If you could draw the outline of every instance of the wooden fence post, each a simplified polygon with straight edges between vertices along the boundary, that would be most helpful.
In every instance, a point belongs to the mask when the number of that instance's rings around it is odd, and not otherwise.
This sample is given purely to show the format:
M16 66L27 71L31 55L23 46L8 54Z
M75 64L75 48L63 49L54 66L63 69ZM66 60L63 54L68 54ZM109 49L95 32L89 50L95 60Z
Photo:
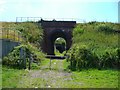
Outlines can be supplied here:
M50 59L50 64L49 68L51 71L51 56Z
M26 69L26 51L25 48L22 47L22 48L20 48L20 61L19 64L21 68L23 68ZM22 65L23 64L23 65ZM22 66L22 67L21 67Z
M21 68L21 65L23 57L23 50L24 49L20 48L20 59L19 64L19 68Z
M23 54L24 52L23 56L24 68L25 70L26 68L26 49L24 48Z
M30 70L31 68L31 64L33 60L32 52L31 54L29 51L29 65L28 69Z

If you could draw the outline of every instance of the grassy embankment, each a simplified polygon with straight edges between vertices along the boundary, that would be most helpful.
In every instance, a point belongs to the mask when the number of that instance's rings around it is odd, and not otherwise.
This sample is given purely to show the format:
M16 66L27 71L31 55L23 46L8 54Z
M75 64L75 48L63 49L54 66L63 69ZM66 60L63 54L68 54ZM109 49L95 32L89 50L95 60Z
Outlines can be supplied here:
M0 22L1 27L0 28L0 39L8 39L16 42L20 41L19 42L23 41L22 36L21 38L20 32L15 29L16 28L12 26L16 23L10 22Z
M74 68L79 71L72 71L68 69L66 69L70 64L70 62L54 60L53 62L52 60L52 69L50 72L49 67L49 60L45 60L41 62L40 67L37 67L37 71L36 69L30 71L26 70L11 69L7 69L6 67L1 68L3 69L2 77L3 76L2 80L3 82L2 86L7 88L12 87L13 89L13 87L37 88L61 88L115 88L117 87L118 89L118 80L119 72L115 69L113 69L109 67L102 67L102 70L99 70L94 67L94 69L90 69L91 67L82 67L75 66ZM90 24L79 24L76 30L78 31L74 32L73 42L73 46L76 45L79 49L79 46L87 47L87 50L94 51L98 54L98 56L102 57L106 49L110 49L110 50L108 50L111 54L111 50L115 49L118 47L118 34L116 33L111 32L109 33L104 31L97 31L100 23L96 23ZM69 51L75 51L70 54L74 53L77 55L73 58L71 58L71 59L79 61L80 60L81 62L81 58L78 58L81 56L80 53L76 52L76 49L72 50ZM115 30L116 29L120 29L120 25L115 24L107 23L109 27L113 26ZM15 83L10 83L14 81ZM95 57L91 58L94 59L94 58ZM88 60L90 59L88 58L87 58ZM85 59L84 57L83 60ZM80 27L80 31L79 29Z
M102 23L94 22L90 22L92 23L88 23L80 24L76 25L76 26L73 31L73 44L71 48L68 53L69 56L68 61L71 61L71 69L76 70L80 70L84 68L96 68L100 69L113 68L118 68L118 67L120 63L119 54L120 56L120 51L118 43L118 36L120 33L119 33L115 31L120 31L120 25L118 24L111 23L107 23L101 22Z

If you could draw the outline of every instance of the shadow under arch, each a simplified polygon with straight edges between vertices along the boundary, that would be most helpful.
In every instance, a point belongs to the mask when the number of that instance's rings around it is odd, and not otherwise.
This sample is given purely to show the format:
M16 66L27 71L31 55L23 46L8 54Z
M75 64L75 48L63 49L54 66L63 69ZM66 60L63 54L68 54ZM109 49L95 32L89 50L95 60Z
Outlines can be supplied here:
M54 44L56 39L60 37L64 39L66 42L66 50L69 50L70 46L71 48L72 40L71 33L68 34L68 32L64 30L60 29L56 29L51 32L50 33L48 37L49 41L47 42L49 42L48 55L55 55L54 52Z

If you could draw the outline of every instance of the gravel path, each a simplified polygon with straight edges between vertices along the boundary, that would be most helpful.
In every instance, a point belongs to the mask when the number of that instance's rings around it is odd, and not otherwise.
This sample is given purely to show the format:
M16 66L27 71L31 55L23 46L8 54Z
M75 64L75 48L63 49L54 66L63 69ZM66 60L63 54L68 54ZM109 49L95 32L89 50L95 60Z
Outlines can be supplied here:
M61 60L54 60L53 62L52 60L51 67L51 71L49 68L49 64L50 66L49 62L44 65L42 65L40 70L30 70L28 74L22 77L24 78L20 81L20 85L18 85L18 87L22 87L37 88L62 88L64 86L63 83L63 82L67 82L72 80L71 75L71 73L65 72L63 66L63 62L65 61Z

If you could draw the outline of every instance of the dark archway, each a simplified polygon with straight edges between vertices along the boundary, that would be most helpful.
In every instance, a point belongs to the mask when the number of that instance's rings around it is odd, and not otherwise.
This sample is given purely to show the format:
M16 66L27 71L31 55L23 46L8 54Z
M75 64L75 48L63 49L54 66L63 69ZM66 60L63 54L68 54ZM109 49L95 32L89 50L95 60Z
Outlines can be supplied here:
M54 55L54 43L57 38L61 37L65 39L66 43L66 50L69 50L70 46L71 48L72 40L72 31L75 25L76 25L76 21L54 21L56 20L52 21L48 21L42 20L37 23L41 26L42 26L44 32L44 36L43 40L42 47L43 52L47 53L49 55Z
M70 47L72 43L72 37L67 34L64 30L58 29L56 30L52 30L54 31L50 33L49 36L49 46L50 44L49 48L51 53L48 53L54 55L54 44L56 39L60 37L65 39L66 43L66 49L67 51Z

